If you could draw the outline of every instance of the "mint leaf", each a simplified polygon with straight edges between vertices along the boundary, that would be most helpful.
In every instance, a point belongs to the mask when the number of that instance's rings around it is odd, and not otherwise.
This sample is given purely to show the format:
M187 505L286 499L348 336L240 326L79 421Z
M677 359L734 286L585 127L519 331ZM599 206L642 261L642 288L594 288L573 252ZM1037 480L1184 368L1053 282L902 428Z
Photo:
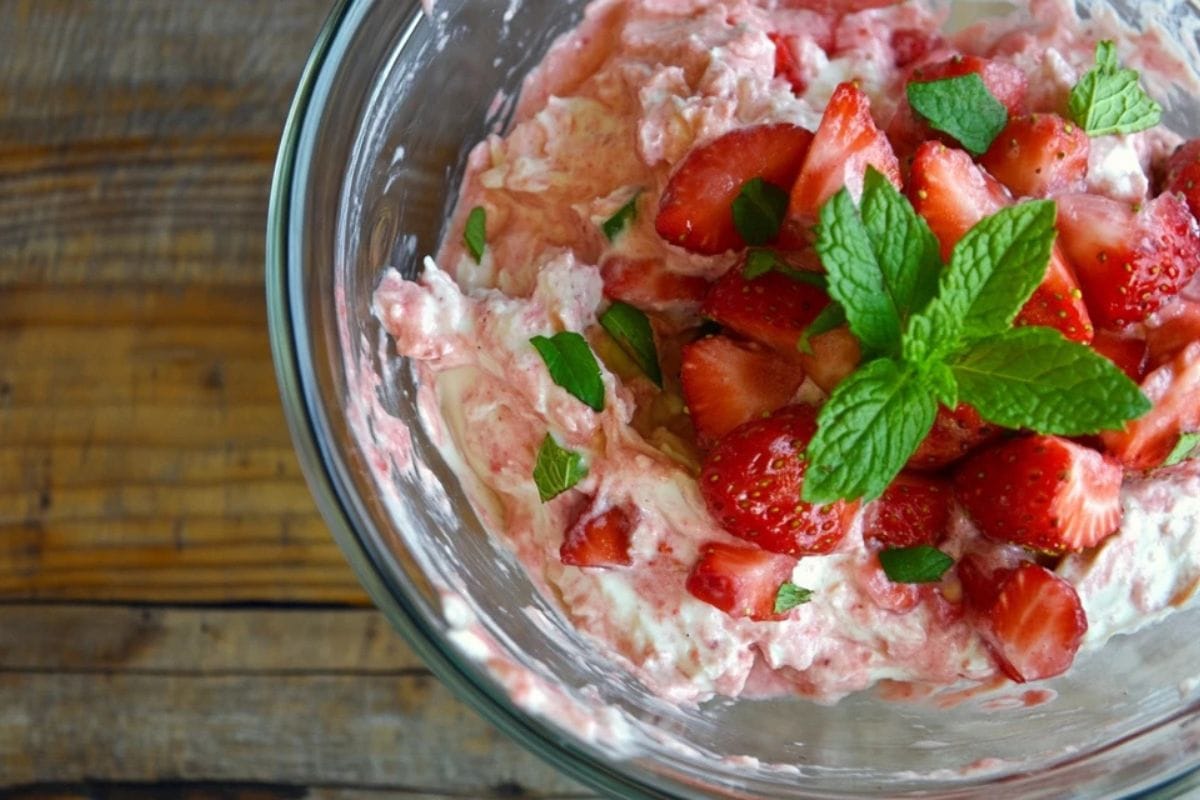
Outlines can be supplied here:
M1175 446L1165 460L1162 466L1172 466L1187 460L1200 456L1200 431L1191 433L1185 433L1180 436Z
M476 263L481 263L486 244L486 212L482 206L477 206L470 211L466 221L464 232L464 242Z
M582 462L581 454L560 447L551 434L547 433L538 451L532 477L537 487L540 499L544 503L573 487L587 475L587 468Z
M812 590L806 589L789 582L784 582L779 588L775 600L774 613L781 614L810 601L813 594Z
M925 544L913 547L886 549L879 552L879 559L885 573L891 581L898 583L927 583L939 581L944 573L954 564L954 559L936 548Z
M614 301L599 318L600 325L610 334L625 353L631 357L645 375L661 388L663 384L659 362L651 325L645 313L635 307L620 301Z
M580 334L568 331L557 333L551 337L537 336L530 339L530 343L537 349L555 383L596 411L604 410L604 388L598 363L587 342Z
M1131 133L1147 129L1159 123L1162 111L1161 106L1146 94L1139 84L1139 74L1133 70L1119 67L1114 42L1105 40L1098 42L1096 49L1096 66L1083 75L1071 92L1068 103L1069 116L1090 136Z
M1120 429L1125 422L1148 412L1152 405L1129 378L1110 361L1083 345L1068 341L1055 329L1039 327L1018 327L978 342L949 362L963 401L975 407L985 419L1008 428L1028 428L1044 434L1081 435L1108 429Z
M900 340L900 316L891 295L887 290L886 279L862 220L848 191L843 187L821 207L817 227L815 248L826 268L829 295L843 307L851 330L867 348L877 352L894 352Z
M797 349L801 352L812 356L811 338L823 334L846 323L845 311L842 305L835 300L831 300L804 330L798 340Z
M956 408L959 403L959 391L957 381L951 368L942 361L935 361L926 365L925 369L920 374L926 384L939 403L950 409Z
M624 231L628 224L635 220L637 215L637 203L641 193L640 188L629 200L610 217L601 224L602 231L609 242L614 241L620 233Z
M759 176L744 183L738 195L732 202L732 213L735 227L746 244L753 246L764 245L777 237L789 202L789 196L786 190L765 181Z
M889 293L902 324L914 313L923 309L935 294L942 269L939 244L924 218L917 214L909 201L874 166L867 166L860 206L861 216L883 278L884 289Z
M1008 122L1007 108L992 95L978 73L970 73L965 75L926 82L909 82L906 92L910 106L935 129L946 133L953 137L972 153L978 155L984 154Z
M944 354L954 349L962 338L985 337L1008 329L1019 311L1042 280L1048 265L1055 235L1056 208L1052 200L1038 200L1004 208L973 226L954 248L949 264L941 276L938 294L926 310L930 323L927 331L936 339L931 350Z
M838 499L873 498L879 496L900 470L932 427L937 405L928 389L919 382L914 373L891 359L881 358L868 363L840 383L820 411L817 432L807 447L808 464L802 488L803 500L813 503L827 503Z

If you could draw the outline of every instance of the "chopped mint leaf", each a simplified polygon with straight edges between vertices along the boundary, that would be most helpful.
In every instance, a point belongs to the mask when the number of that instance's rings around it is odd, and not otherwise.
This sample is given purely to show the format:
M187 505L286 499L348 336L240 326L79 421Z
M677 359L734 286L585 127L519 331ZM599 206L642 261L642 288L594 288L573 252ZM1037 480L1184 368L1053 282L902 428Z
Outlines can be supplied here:
M815 247L826 269L830 296L843 307L851 330L868 349L883 353L894 351L900 340L900 317L892 297L887 288L887 279L878 261L868 233L848 191L842 187L820 210Z
M641 193L640 188L629 200L610 217L602 223L602 230L607 240L611 242L615 240L637 216L637 203Z
M774 610L775 614L782 614L798 606L809 602L813 595L813 591L789 582L784 582L780 587L776 596Z
M743 184L740 193L732 202L732 213L735 227L747 245L756 246L765 245L777 236L788 206L789 196L786 190L757 177Z
M604 387L598 363L587 342L580 334L573 332L560 332L550 337L536 336L529 340L541 356L554 382L597 412L604 410Z
M1175 446L1165 460L1162 466L1172 466L1187 460L1200 456L1200 432L1183 433L1179 438Z
M573 487L587 475L587 467L583 464L581 454L560 447L551 434L547 433L538 451L532 476L538 489L540 499L544 503Z
M663 384L656 347L650 322L645 313L635 307L620 301L614 301L599 318L600 324L613 338L624 352L631 357L645 375L661 388Z
M801 352L809 355L813 355L811 344L812 338L827 332L846 323L845 309L836 300L831 300L805 329L802 333L797 343L797 349Z
M1111 362L1086 346L1066 340L1057 330L1041 327L1019 327L977 342L949 361L963 401L975 407L984 419L1009 428L1028 428L1043 434L1078 435L1122 427L1125 422L1147 412L1152 405L1129 378Z
M934 295L943 266L940 256L939 243L924 218L917 214L910 202L893 186L889 180L872 166L867 166L860 206L861 216L883 276L885 290L889 292L902 324L914 313L923 309Z
M1056 208L1052 200L1038 200L1004 208L973 226L954 248L948 265L941 275L938 294L926 309L943 353L953 348L960 338L986 337L1008 329L1021 308L1041 282L1048 266L1055 235Z
M1090 136L1131 133L1147 129L1159 123L1162 111L1161 106L1146 94L1139 84L1140 75L1134 70L1119 67L1114 42L1105 40L1098 43L1096 49L1096 65L1083 75L1070 94L1068 104L1069 116Z
M936 548L926 545L910 547L886 549L879 552L879 559L885 573L891 581L898 583L927 583L939 581L944 573L954 564L954 559Z
M778 254L772 250L761 248L750 248L747 253L746 260L743 270L743 277L748 281L753 280L773 271L778 272L798 282L816 286L823 289L827 288L827 281L824 275L816 272L793 268L780 258Z
M983 155L1007 124L1008 116L1006 107L992 95L978 73L970 73L965 75L925 82L909 82L906 92L910 106L934 128L952 136L974 155Z
M481 263L486 244L486 212L482 206L476 206L470 211L466 221L464 232L464 242L476 263Z
M807 447L808 464L802 488L802 498L809 503L827 503L839 499L874 498L879 496L899 472L933 425L937 404L930 392L909 369L891 359L879 358L866 364L839 384L819 413L817 432Z

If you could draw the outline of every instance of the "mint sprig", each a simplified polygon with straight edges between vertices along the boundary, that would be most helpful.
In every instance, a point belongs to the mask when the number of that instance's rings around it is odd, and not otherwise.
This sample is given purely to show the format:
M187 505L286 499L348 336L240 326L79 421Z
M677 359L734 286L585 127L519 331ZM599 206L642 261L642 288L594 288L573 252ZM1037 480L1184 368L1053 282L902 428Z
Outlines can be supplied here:
M776 595L774 607L774 613L781 614L810 601L813 595L813 591L799 586L790 582L784 582L779 588Z
M587 342L580 334L568 331L555 333L552 337L536 336L529 340L541 356L554 382L597 412L604 410L604 387L598 363Z
M568 450L560 446L551 434L547 432L538 451L532 476L539 493L540 500L544 503L573 487L587 475L587 468L580 453Z
M1102 40L1096 45L1095 66L1083 75L1071 91L1068 102L1069 116L1090 136L1131 133L1147 129L1159 123L1163 108L1141 88L1139 75L1135 70L1119 67L1114 41Z
M486 212L482 206L476 206L469 212L464 229L464 242L476 263L481 262L486 246Z
M607 219L602 223L601 228L606 238L610 242L614 241L637 217L637 205L641 192L639 188L632 197Z
M827 270L830 294L843 309L851 330L861 341L867 357L859 369L837 386L818 415L818 430L809 444L802 499L815 503L878 497L900 470L932 427L938 403L954 408L961 400L975 407L984 419L1003 426L1049 434L1076 435L1117 428L1151 408L1137 386L1111 362L1049 327L1011 327L1017 314L1044 277L1054 244L1056 211L1052 201L1033 201L1005 208L979 222L959 241L945 267L911 205L885 181L868 176L859 209L844 188L822 207L815 246Z
M786 190L768 182L759 177L755 177L743 184L737 197L732 201L731 210L735 227L747 245L754 246L763 246L777 237L788 206L789 196Z
M624 352L632 358L642 372L653 382L661 388L663 384L657 351L650 322L645 313L635 307L620 301L614 301L599 318L600 324L613 338Z
M924 82L910 82L905 89L910 106L935 129L949 134L973 154L980 155L986 152L1008 122L1007 108L993 96L979 74L973 72L965 75Z

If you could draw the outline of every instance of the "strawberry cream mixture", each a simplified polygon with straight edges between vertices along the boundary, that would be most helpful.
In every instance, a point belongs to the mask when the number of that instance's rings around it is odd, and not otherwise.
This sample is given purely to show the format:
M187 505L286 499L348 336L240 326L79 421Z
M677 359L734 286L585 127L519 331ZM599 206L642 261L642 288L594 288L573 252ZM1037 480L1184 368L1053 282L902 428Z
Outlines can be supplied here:
M1177 76L1153 36L1119 38L1099 20L1083 24L1059 3L1037 0L1029 16L945 33L945 19L922 5L864 0L598 0L526 82L510 131L475 147L444 249L413 281L389 269L375 292L375 312L424 385L430 434L458 466L478 512L570 619L662 696L683 703L721 695L796 693L826 703L885 679L938 686L995 679L1036 680L1066 672L1080 648L1097 646L1188 601L1200 580L1200 461L1188 460L1189 433L1200 428L1200 231L1200 141L1186 142L1160 125L1129 133L1087 134L1068 114L1068 95L1094 65L1099 41L1114 38L1121 68L1135 69L1152 97ZM1044 325L1112 360L1154 405L1123 429L1066 437L1003 429L966 404L939 408L931 431L879 499L804 503L805 455L822 403L862 362L859 341L844 324L811 326L829 303L811 233L823 204L841 188L860 198L869 166L899 190L927 222L944 259L975 222L1028 197L1056 200L1058 233L1044 279L1018 313L1015 325ZM1008 116L990 145L973 153L910 106L907 85L975 74ZM579 333L599 364L598 396L586 403L531 339ZM777 229L751 234L731 210L756 178L782 198ZM650 365L635 341L599 321L615 302L654 331ZM939 570L916 581L884 568L889 555L934 551L946 559Z

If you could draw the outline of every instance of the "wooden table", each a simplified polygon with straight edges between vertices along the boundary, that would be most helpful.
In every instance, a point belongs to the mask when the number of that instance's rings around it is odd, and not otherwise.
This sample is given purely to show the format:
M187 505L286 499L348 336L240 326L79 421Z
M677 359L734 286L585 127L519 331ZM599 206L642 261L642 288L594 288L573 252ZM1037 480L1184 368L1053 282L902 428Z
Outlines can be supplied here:
M511 743L449 696L366 601L315 510L293 455L278 400L266 335L262 267L268 186L280 130L301 65L329 6L324 0L0 0L0 789L19 787L22 798L185 798L558 797L590 795Z

